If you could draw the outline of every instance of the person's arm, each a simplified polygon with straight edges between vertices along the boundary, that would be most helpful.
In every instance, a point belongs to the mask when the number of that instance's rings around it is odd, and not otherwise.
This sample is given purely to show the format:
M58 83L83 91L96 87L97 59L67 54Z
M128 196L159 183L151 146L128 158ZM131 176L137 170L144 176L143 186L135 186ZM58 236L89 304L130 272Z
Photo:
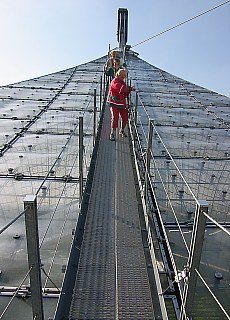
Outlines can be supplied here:
M128 86L126 84L123 90L123 94L126 96L128 96L129 95L131 91L135 91L135 87L133 86Z

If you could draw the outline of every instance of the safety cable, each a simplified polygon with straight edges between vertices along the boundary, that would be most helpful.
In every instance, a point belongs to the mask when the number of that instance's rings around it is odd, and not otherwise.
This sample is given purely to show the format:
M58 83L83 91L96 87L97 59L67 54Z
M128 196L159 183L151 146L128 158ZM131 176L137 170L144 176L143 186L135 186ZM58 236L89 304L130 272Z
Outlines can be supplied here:
M72 206L75 199L73 198L70 203L68 207L66 214L65 212L65 217L63 223L61 227L61 230L59 234L59 237L56 244L52 258L49 269L47 277L50 281L49 275L50 276L55 259L56 256L59 248L59 246L61 242L63 234L64 233L66 224L68 220L69 216L71 212L71 206ZM46 279L44 284L43 289L45 289L48 280ZM73 193L74 195L77 189L77 185L76 184ZM64 192L65 191L63 187L63 194ZM41 244L40 247L41 249ZM54 213L55 215L55 212Z
M57 200L57 202L53 212L49 221L46 229L42 239L40 243L40 250L42 246L47 234L51 224L53 220L59 205L61 200L62 200L64 193L66 190L67 185L68 181L67 180L64 184L59 197ZM71 168L70 172L71 174L71 170L72 171L75 164L75 162L77 158L77 156L76 156Z
M176 212L174 208L171 200L165 185L163 179L159 170L156 165L156 161L154 157L153 156L153 160L156 167L156 170L158 174L163 188L167 199L168 199L169 203L170 206L174 217L178 227L180 233L186 249L187 253L189 253L189 249L181 227L178 219L176 215ZM149 179L151 178L149 174Z
M169 253L171 261L175 274L177 274L178 273L176 264L174 259L173 254L169 245L169 241L167 235L164 228L164 236L166 240L167 245L169 250ZM143 152L142 144L141 143L137 128L138 127L134 126L134 130L135 132L136 138L138 141L139 149L140 147L141 157L143 157L146 153L147 152ZM150 189L152 190L154 189L153 186L151 178L150 173L148 173L148 180L150 184ZM146 140L148 140L147 139L143 126L142 122L140 122L140 126L142 127L143 135L144 135ZM156 205L157 211L161 212L160 211L160 209L157 202L156 201ZM184 243L187 250L188 252L188 249L186 241L184 239ZM162 226L163 226L163 222L161 216L161 214L159 217L161 221ZM178 288L180 292L182 295L180 285ZM182 311L184 314L184 307L182 304ZM170 286L173 284L173 281L171 281ZM183 234L182 234L182 238L184 238ZM170 283L170 279L168 279L169 281ZM179 228L180 230L180 225ZM182 233L182 231L180 232Z
M64 229L66 223L69 215L69 212L68 212L63 223L61 231L59 235L59 238L56 245L53 256L51 265L48 272L48 276L49 276L51 272L54 262L55 257L59 246ZM57 210L58 208L59 203L61 200L64 193L66 189L66 182L61 193L54 211L49 222L46 230L42 240L40 244L40 248L41 248L44 241L48 232L50 226ZM70 172L70 174L75 165L75 163L78 157L78 155L77 154L72 164L72 166ZM92 96L86 108L88 108L92 100ZM44 289L47 283L47 279L46 280L44 285ZM87 169L87 163L85 159L86 171ZM70 210L70 204L68 211ZM88 125L87 129L89 127ZM75 189L77 187L76 185ZM51 278L47 277L49 279ZM85 152L85 147L84 150ZM71 203L72 205L72 200Z
M229 235L230 237L230 232L215 220L206 213L204 211L203 214L217 226L223 231Z
M205 105L194 96L194 94L193 94L185 87L183 83L181 83L180 86L184 88L183 89L187 92L188 96L189 96L193 99L204 109L209 113L207 114L210 114L218 121L223 125L227 127L229 129L230 127L228 123L227 123L214 112L209 110ZM174 81L177 83L177 80Z
M132 48L144 43L163 34L172 30L180 26L197 18L218 8L219 7L224 5L230 2L230 0L228 0L208 10L197 15L178 24L163 31L144 40L130 47Z
M61 151L50 169L39 187L36 193L37 196L39 192L49 176L51 172L51 171L54 167L59 159L61 155L64 151L66 146L69 144L70 140L70 138L65 144L63 149ZM8 224L0 230L0 234L2 233L16 221L26 212L26 209L22 212L14 219ZM49 228L55 214L58 206L57 206L55 210L54 211L53 215L52 215L45 233L42 240L40 244L40 248L41 247ZM84 111L84 113L86 112L92 100L93 96L94 95L92 95L86 107L86 111ZM74 134L78 126L78 123L75 127L75 128L71 134L70 137L74 136ZM61 199L63 193L66 187L66 182L65 184L62 193L58 201L58 204ZM78 155L77 155L74 160L73 162L71 172L73 168L77 159ZM87 166L87 162L85 158L85 162L86 170L88 170Z
M181 228L178 220L169 195L167 191L160 173L158 168L156 168L156 169L158 173L163 187L167 198L169 202L171 208L175 219L178 226L179 230L180 233L186 249L189 254L189 249L186 241L182 230ZM150 182L150 185L153 191L153 187L151 179L150 173L148 173L148 178ZM143 126L142 122L141 121L140 126L141 126L143 131L143 135L145 136L146 142L147 140L147 139ZM153 159L155 165L156 165L156 161L153 154L152 155L152 151L149 152L151 152L151 156Z
M23 212L22 212L17 216L10 222L5 226L1 229L0 230L0 234L2 233L7 229L15 222L23 215L25 214L28 209L28 207L26 207Z
M165 144L163 140L157 130L154 124L153 123L153 127L164 148L166 151L170 159L174 165L188 189L191 194L196 202L197 204L198 202L198 201L192 190L189 185L181 171L174 160L173 156L171 154ZM142 105L142 106L146 113L148 120L150 120L150 118L144 105L138 93L139 99Z
M165 149L168 153L176 168L180 174L181 177L184 182L187 186L190 191L191 191L182 173L175 163L173 157L168 151L163 141L163 137L162 139L157 131L157 128L156 128L153 123L153 127ZM174 214L173 206L170 200L170 197L166 189L166 187L164 183L158 168L156 166L156 169L158 173L163 187L167 198L172 209L172 210ZM203 108L207 111L209 111L201 102L197 100L197 98L190 93L185 86L180 84L176 81L176 83L184 89L191 98L196 100L196 102L200 103ZM143 124L140 118L138 123L141 128L144 139L146 141L146 145L148 143L148 139L146 135L146 129L145 129ZM148 111L146 107L142 101L140 96L138 92L138 94L139 100L146 116L147 120L150 120L150 115L149 117ZM228 234L230 234L227 229L223 227L217 222L213 219L209 217L206 213L204 213L206 216L225 232ZM179 226L179 230L182 237L188 253L189 250L185 240L183 236L183 232ZM211 293L212 295L224 313L227 314L218 300L214 297L212 291ZM151 187L152 186L151 175L150 177L150 172L148 172L148 176L150 183ZM191 194L196 202L197 202L196 196L195 196L193 192L191 192ZM182 301L182 308L181 312L184 312L184 301ZM156 161L151 150L151 156L154 162ZM212 113L217 120L219 120L215 113ZM204 283L206 287L210 290L207 284L205 283ZM200 274L197 275L201 278L202 282L203 280ZM145 114L143 118L145 119ZM142 115L143 117L143 113L142 111ZM224 123L222 122L222 124L226 124ZM229 316L228 319L230 319Z
M182 179L183 180L190 191L195 201L197 202L197 200L193 192L191 192L191 190L187 182L183 176L179 169L172 158L171 154L168 152L168 153L176 168L178 172L179 172ZM150 118L144 105L138 93L139 99L140 101L142 106L146 113L148 120L150 120ZM166 147L165 147L164 143L159 134L157 131L155 126L153 126L158 136L166 150L167 151L168 151ZM147 137L143 128L143 126L142 129L145 137L146 143L147 141ZM151 150L151 155L154 160L154 157ZM162 177L161 176L158 170L157 170L160 177ZM162 184L165 189L163 182L162 183ZM184 240L184 242L186 246L186 242ZM222 230L226 232L226 231L222 229ZM219 227L221 228L220 224ZM142 122L141 125L142 126ZM166 193L167 195L167 192ZM167 196L168 198L168 195Z
M51 266L49 270L49 274L47 274L43 266L42 268L41 268L44 273L46 276L56 288L60 291L60 290L55 284L52 280L49 275L51 271L54 259L58 249L60 242L69 213L69 211L66 215L65 220L63 224L62 229L59 235L59 239L57 243L53 257ZM0 315L0 319L3 319L2 318L10 306L18 292L28 276L32 268L32 266L17 289L8 304ZM57 159L54 162L51 168L42 182L36 193L37 196L41 188L47 179L51 171L54 167L59 159L64 150L68 144L70 140L71 139L69 139L64 146L64 147L59 154ZM26 212L27 208L22 212L6 226L2 229L0 231L1 234L4 231L22 216ZM40 248L41 248L44 241L53 218L58 206L58 204L51 218L45 233L42 240L40 244ZM86 107L86 110L82 113L85 114L88 110L88 108L92 100L93 96L93 94ZM59 205L59 203L66 188L66 182L65 184L60 197L58 201L58 203ZM76 67L75 69L71 76L65 84L63 88L62 87L62 91L66 85L71 79L73 75L76 70ZM72 166L71 171L72 171L78 156L79 155L77 155L74 160ZM76 125L70 137L71 138L74 134L78 126L79 125ZM85 158L85 162L86 170L88 169L86 160ZM97 87L98 89L99 84L98 82ZM72 204L73 199L70 203ZM68 212L69 210L70 212L70 206L69 208ZM47 284L47 279L46 282Z
M201 275L199 271L195 268L195 271L203 283L204 285L212 296L215 301L220 308L223 312L225 314L226 318L230 320L230 316L229 315L222 305L212 291L209 286Z
M21 288L23 284L27 278L31 271L33 267L32 265L29 270L26 274L22 281L13 295L9 302L6 306L4 310L3 311L0 316L0 320L4 318L3 317L9 308L14 299Z
M227 313L221 304L214 295L212 291L210 289L207 284L202 277L199 272L195 269L199 277L207 288L216 302L227 317L230 319ZM217 222L204 212L202 213L205 214L206 217L212 221L225 232L228 234L230 234L228 231ZM172 210L174 211L168 194L161 177L159 170L157 168L157 171L159 175L164 189L171 206ZM147 137L145 131L143 127L143 123L140 121L139 125L141 126L146 143L147 143ZM181 230L179 230L183 239L185 245L188 253L188 247L185 239L184 238L183 233L180 227L178 228ZM148 119L150 120L149 116L145 107L139 96L139 99L143 108L145 111ZM184 300L183 302L182 300L182 307L181 311L184 315L185 311ZM155 163L155 160L151 150L151 155ZM151 180L150 173L148 173L148 177L150 180L151 183ZM183 176L182 175L179 170L179 172L183 180L184 180ZM161 139L157 131L156 131L160 139ZM156 130L155 126L153 126L155 130ZM178 225L179 227L179 224L177 220ZM194 200L196 200L197 201L195 197ZM162 139L161 142L163 142ZM152 183L149 184L153 185L152 184ZM193 193L192 194L194 197Z
M45 271L44 266L41 266L41 270L42 270L46 277L46 282L47 284L47 277L48 279L54 286L58 291L60 293L61 293L60 289L58 287L53 281L50 277L48 273ZM45 284L43 288L44 291L45 289L46 284ZM51 267L52 269L52 266Z

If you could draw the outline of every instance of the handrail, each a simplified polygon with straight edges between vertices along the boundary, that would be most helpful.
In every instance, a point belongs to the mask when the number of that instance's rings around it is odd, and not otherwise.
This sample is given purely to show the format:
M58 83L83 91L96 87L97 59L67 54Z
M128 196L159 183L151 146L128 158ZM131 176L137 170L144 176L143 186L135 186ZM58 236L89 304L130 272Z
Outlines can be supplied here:
M160 214L158 216L163 232L162 238L163 238L167 246L168 253L170 257L170 262L171 260L173 270L170 270L165 266L167 274L169 275L168 282L169 280L169 287L171 287L174 283L177 284L170 278L173 274L177 275L178 271L176 265L173 255L170 245L168 237ZM154 188L150 172L149 171L145 173L148 180L149 189L150 189L153 195L155 202L157 212L161 213L160 212L160 209L157 200L155 196ZM144 166L143 170L147 170L147 151L145 152L141 152L141 156ZM135 137L142 148L140 139L138 134L138 130L135 124L133 130L136 132ZM180 286L181 285L178 285L178 289L181 297L182 297L182 292ZM146 189L146 185L142 187L144 188L142 189ZM183 312L185 312L184 308L183 307ZM131 112L133 111L132 109Z
M132 116L133 122L131 123L133 132L134 132L135 140L138 144L139 156L144 164L144 170L148 169L147 168L147 152L150 152L153 161L155 165L155 169L156 169L159 175L160 180L164 190L167 198L171 205L170 197L168 193L161 174L156 166L156 160L152 151L152 149L146 152L143 152L143 143L140 138L138 128L136 124L141 127L142 133L145 139L147 146L149 143L144 128L137 110L138 101L139 102L144 111L149 122L151 122L150 116L148 114L144 104L138 92L137 91L136 96L135 108L131 108L131 112L130 112ZM182 180L185 184L194 200L195 200L196 204L200 204L198 200L191 189L187 181L184 177L181 171L178 167L173 157L166 146L156 127L152 121L152 127L156 133L157 137L158 137L167 153L168 157L172 162L176 170L179 174ZM201 210L201 212L218 227L227 234L230 235L230 233L227 229L212 218L205 212ZM151 188L153 196L155 194L152 177L151 177L150 167L147 173L148 180L148 187ZM221 304L219 300L215 297L213 293L211 292L214 299L229 320L230 318L226 311ZM181 302L182 314L179 316L183 316L183 320L186 318L184 301L182 298ZM183 233L180 227L178 220L176 219L177 224L180 230L181 235L184 240L187 251L189 253L191 249L187 245L183 236ZM200 279L204 282L202 277L196 268L195 271ZM175 274L176 276L179 271L177 269L176 264L174 264ZM174 211L173 206L171 211L175 212Z

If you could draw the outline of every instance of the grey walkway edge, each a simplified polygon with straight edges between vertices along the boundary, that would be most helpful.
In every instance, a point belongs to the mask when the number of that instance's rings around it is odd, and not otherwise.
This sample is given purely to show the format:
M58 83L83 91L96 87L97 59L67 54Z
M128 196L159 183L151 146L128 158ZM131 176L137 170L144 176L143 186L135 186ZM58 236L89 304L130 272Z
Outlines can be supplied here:
M109 140L110 126L110 115L108 106L106 106L105 113L92 188L87 215L83 241L80 256L79 264L69 319L154 319L154 315L142 241L138 206L128 137L124 138L117 135L116 142Z

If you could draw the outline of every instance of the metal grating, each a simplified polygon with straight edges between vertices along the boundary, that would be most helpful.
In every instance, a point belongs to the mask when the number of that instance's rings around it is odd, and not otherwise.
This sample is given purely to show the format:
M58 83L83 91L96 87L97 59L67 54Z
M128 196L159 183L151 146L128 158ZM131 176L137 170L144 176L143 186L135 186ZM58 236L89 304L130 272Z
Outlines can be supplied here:
M94 179L87 217L83 243L70 314L70 319L154 319L152 304L141 235L138 206L128 139L117 137L116 142L108 140L110 129L109 110L106 110L99 148Z

